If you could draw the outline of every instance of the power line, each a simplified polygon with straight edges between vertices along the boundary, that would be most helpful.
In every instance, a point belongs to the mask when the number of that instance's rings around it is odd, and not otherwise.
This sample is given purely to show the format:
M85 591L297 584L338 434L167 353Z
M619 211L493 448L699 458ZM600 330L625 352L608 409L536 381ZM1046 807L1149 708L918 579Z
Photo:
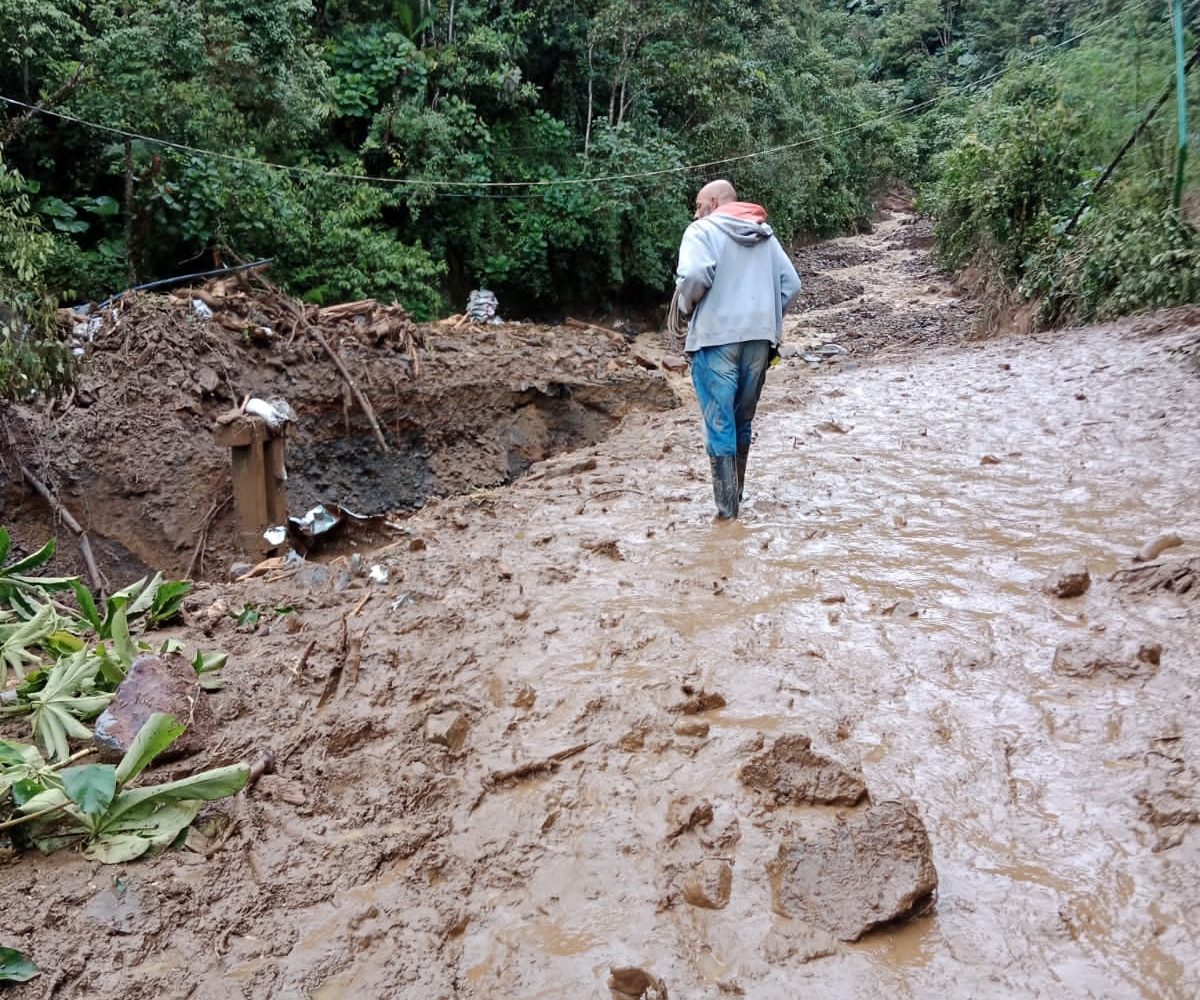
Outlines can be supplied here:
M811 146L828 139L869 129L895 119L919 112L959 92L986 85L1006 73L1012 66L1004 66L977 80L946 88L937 96L878 116L872 119L780 145L697 163L656 169L604 175L517 181L470 181L388 177L339 172L313 166L281 164L212 150L98 123L1 95L0 101L12 106L133 141L144 142L180 152L237 164L334 180L372 183L437 192L439 197L512 198L512 193L487 195L485 191L523 191L529 193L623 181L645 180L677 174L696 173ZM1151 0L1138 0L1088 28L1058 43L1022 54L1027 60L1063 48L1097 31L1126 14L1148 6Z

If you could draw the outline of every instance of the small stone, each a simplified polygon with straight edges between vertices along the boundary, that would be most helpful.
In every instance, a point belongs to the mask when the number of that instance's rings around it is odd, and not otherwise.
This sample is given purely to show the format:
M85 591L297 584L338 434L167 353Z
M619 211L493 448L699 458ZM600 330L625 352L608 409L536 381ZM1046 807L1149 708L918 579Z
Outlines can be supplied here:
M697 827L706 826L712 822L714 817L714 809L712 803L706 799L699 799L689 795L685 795L672 801L668 807L666 822L668 830L666 838L672 840Z
M906 599L897 602L884 610L884 614L892 618L914 618L919 617L919 609L916 603L911 600Z
M686 358L676 355L665 355L662 360L662 367L668 371L679 374L687 373L690 364Z
M676 735L684 737L707 738L711 727L707 721L691 718L687 718L676 722L672 729Z
M636 1000L667 1000L666 987L662 980L640 968L634 967L610 968L610 976L607 983L609 989L622 1000L629 998Z
M725 707L727 703L725 698L717 692L711 692L701 689L697 691L685 687L684 691L689 697L683 702L675 706L674 710L686 715L693 715Z
M623 735L618 741L618 748L625 752L630 753L638 752L644 749L646 733L644 729L640 727L636 727Z
M732 882L732 867L728 862L717 859L709 859L699 863L689 874L684 883L683 894L686 901L696 907L714 910L724 909L730 901Z
M265 774L259 780L256 786L256 791L264 797L298 806L306 804L307 796L299 782L273 774Z
M1172 532L1161 535L1141 548L1133 557L1134 562L1145 562L1154 560L1165 551L1183 545L1183 540L1178 534Z
M409 551L415 552L427 550L427 543L424 538L416 537L409 542Z
M778 347L778 352L781 359L787 360L800 356L800 350L796 346L788 344L783 344Z
M220 379L216 371L210 367L205 365L200 365L196 371L195 375L196 383L203 393L210 394L214 392L220 384Z
M1059 572L1048 577L1042 584L1043 591L1049 595L1064 599L1078 597L1087 592L1091 584L1091 578L1087 566L1082 563L1072 563L1062 568Z
M829 605L836 604L842 604L846 603L847 599L845 594L841 592L836 592L825 595L821 599L821 603Z
M246 574L250 572L253 568L251 564L247 562L235 562L229 567L228 575L230 582L235 581Z
M164 757L191 755L207 746L215 728L215 719L206 692L200 687L194 667L179 654L143 654L135 659L125 678L118 687L114 698L95 723L93 739L103 759L119 759L128 749L146 721L156 712L166 712L188 728L165 753Z
M445 746L454 751L460 749L466 738L469 728L467 720L461 713L454 711L431 714L427 719L425 727L425 738L429 742Z
M1094 677L1099 674L1109 674L1122 679L1154 675L1159 667L1163 648L1161 644L1153 642L1126 642L1122 643L1106 642L1096 639L1081 639L1063 643L1057 648L1052 664L1053 672L1063 676L1080 677Z
M642 354L635 353L630 356L636 364L648 370L657 370L659 366L656 362Z
M1001 459L994 455L990 454L984 454L980 460L980 465L997 465L1001 464Z

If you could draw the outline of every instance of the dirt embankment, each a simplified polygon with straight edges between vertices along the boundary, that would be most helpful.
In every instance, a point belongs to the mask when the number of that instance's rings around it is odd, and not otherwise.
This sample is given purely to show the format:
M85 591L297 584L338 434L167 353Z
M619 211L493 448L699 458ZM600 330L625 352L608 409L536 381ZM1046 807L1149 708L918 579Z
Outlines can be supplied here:
M1200 614L1195 581L1200 380L1192 361L1200 335L1183 314L1026 338L970 343L969 307L910 271L931 266L891 224L823 247L829 280L863 285L840 313L798 315L790 332L848 349L772 370L760 409L743 520L715 526L697 412L634 407L603 441L535 463L515 484L430 502L404 523L407 534L363 562L387 568L386 584L358 575L201 585L186 603L187 635L231 652L226 690L215 698L219 740L194 766L273 751L276 771L242 799L217 807L210 853L175 852L112 870L73 857L23 858L0 869L7 937L49 971L13 996L171 997L650 998L934 997L1191 1000L1200 974L1200 716L1195 710ZM486 345L441 359L469 385L476 361L492 372ZM1182 544L1135 564L1142 546L1174 532ZM230 613L250 603L263 610L258 624L238 625ZM604 370L549 333L551 350ZM329 375L329 419L340 419L339 388ZM876 325L856 326L856 305L879 310Z
M0 453L5 518L20 546L36 546L56 531L46 506L27 489L16 466L22 461L44 479L91 534L100 565L117 586L151 567L178 574L188 566L205 524L209 524L200 574L222 578L234 557L228 452L213 439L215 417L251 396L286 399L298 415L288 444L288 494L293 515L321 502L341 503L362 513L405 513L433 498L503 484L551 455L602 439L629 411L671 408L678 404L661 373L648 371L634 360L622 338L594 329L505 326L402 325L396 330L351 321L328 325L324 330L377 412L391 451L383 455L363 414L332 361L304 329L271 331L250 307L248 317L200 316L187 304L156 295L127 299L97 329L74 393L46 407L17 406L6 419L17 445ZM79 568L68 536L59 568Z

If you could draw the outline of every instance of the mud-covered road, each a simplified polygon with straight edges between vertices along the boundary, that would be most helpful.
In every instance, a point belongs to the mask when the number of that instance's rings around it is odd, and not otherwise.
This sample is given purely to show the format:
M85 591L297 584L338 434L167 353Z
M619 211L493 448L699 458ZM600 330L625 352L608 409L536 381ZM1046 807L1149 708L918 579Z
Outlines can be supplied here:
M234 654L217 708L222 740L213 762L273 749L277 772L227 809L234 825L214 833L210 854L182 852L114 869L63 856L0 867L5 936L48 971L12 996L409 998L603 998L613 967L645 970L641 995L699 998L1194 998L1200 988L1200 585L1178 594L1200 550L1200 373L1194 363L1197 329L1182 315L1018 338L967 340L971 311L934 272L910 229L888 221L871 234L814 248L814 282L853 293L794 319L791 342L809 347L832 340L851 349L830 364L793 359L771 372L760 410L743 520L715 525L698 418L685 380L674 376L684 409L629 415L606 442L535 465L517 484L435 503L405 523L409 534L373 559L389 568L389 583L307 587L300 581L203 586L189 601L189 629ZM803 870L804 853L894 801L927 828L939 888L914 917L849 942L830 917L844 894ZM784 736L799 736L867 786L870 805L808 805L766 794L746 774ZM879 900L887 867L867 852L842 867L845 898ZM361 651L319 711L345 619ZM1081 597L1051 597L1041 584L1083 561L1092 585ZM1183 538L1142 573L1125 573L1140 546L1169 531ZM246 633L226 613L247 603L290 609ZM464 721L445 738L458 749L427 739L458 712ZM790 901L811 890L815 908L800 914ZM317 640L298 675L299 652Z

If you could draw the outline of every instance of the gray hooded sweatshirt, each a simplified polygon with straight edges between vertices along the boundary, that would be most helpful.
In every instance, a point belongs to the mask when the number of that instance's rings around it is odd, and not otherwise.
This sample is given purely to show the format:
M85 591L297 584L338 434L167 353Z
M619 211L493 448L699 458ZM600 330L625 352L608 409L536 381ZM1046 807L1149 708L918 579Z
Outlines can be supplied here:
M690 224L683 237L676 277L680 313L690 318L685 350L690 353L706 347L764 339L777 346L781 338L783 312L800 291L800 280L794 267L767 223L765 209L750 203L735 202L723 205L711 214Z

